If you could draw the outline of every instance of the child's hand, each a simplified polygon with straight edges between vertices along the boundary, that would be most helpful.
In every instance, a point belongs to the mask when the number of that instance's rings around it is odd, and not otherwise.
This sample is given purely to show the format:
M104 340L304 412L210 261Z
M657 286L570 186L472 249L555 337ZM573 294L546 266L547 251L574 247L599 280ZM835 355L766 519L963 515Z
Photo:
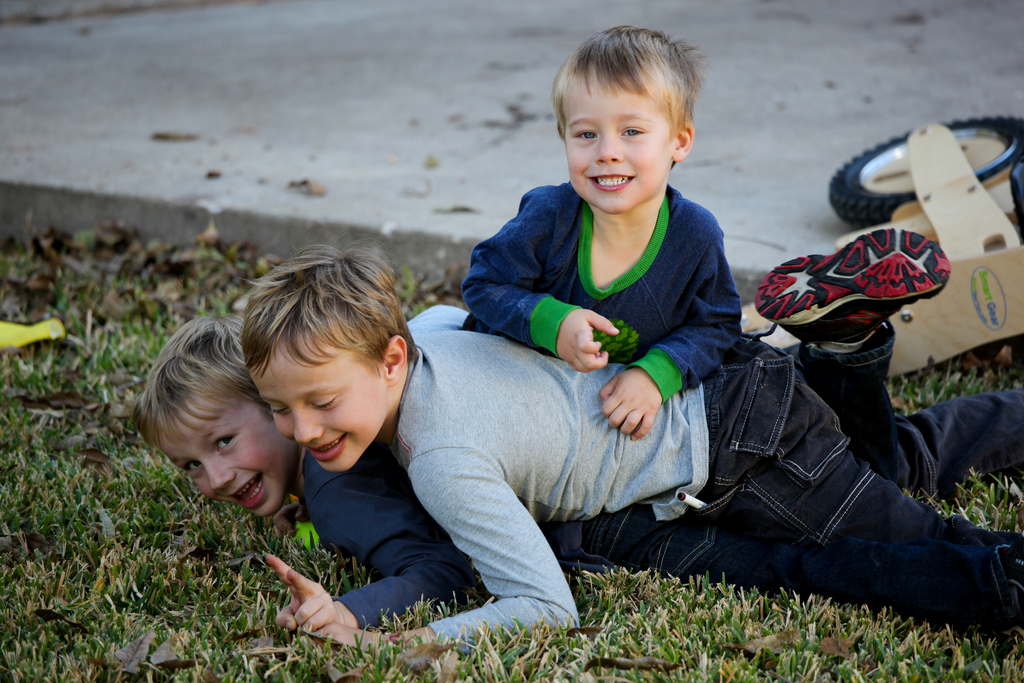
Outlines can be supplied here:
M291 603L278 613L275 622L278 626L292 630L300 628L308 632L322 632L337 638L339 642L348 642L353 634L353 629L358 629L358 621L349 609L332 598L320 584L310 580L298 573L287 564L275 556L267 554L266 558L268 563L291 592Z
M647 372L638 367L630 367L612 378L600 391L600 397L603 401L602 412L609 420L609 426L620 429L623 434L631 434L633 440L640 439L647 434L662 403L661 393L657 385Z
M294 536L296 529L296 522L304 522L310 519L306 507L299 503L292 503L282 507L274 516L273 521L275 533L279 538Z
M608 362L608 353L601 351L601 343L593 340L593 330L596 329L611 335L616 335L620 332L608 319L588 309L575 309L564 318L560 325L556 339L556 350L559 357L567 362L575 369L581 372L586 372L605 367Z

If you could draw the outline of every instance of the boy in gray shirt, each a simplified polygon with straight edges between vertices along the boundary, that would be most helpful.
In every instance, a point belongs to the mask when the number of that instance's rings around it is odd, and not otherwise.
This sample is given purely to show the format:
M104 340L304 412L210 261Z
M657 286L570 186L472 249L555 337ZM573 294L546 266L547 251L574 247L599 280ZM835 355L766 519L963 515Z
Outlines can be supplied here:
M325 469L343 471L352 466L372 441L387 441L409 473L419 500L473 562L496 600L479 609L432 622L427 633L469 638L479 625L526 627L538 622L575 623L578 617L571 592L536 522L587 520L638 504L650 504L658 521L670 521L688 511L687 496L707 501L699 513L763 538L820 546L846 536L889 543L922 538L995 547L1010 545L1018 535L981 530L958 516L944 521L932 507L908 497L851 455L832 411L798 379L791 357L758 342L742 341L730 350L721 369L700 386L672 397L648 438L636 441L608 427L595 392L619 366L584 374L499 337L442 331L412 340L403 319L390 272L378 259L314 246L255 282L242 333L245 361L282 434L306 447ZM271 561L285 582L299 596L312 589L279 561Z

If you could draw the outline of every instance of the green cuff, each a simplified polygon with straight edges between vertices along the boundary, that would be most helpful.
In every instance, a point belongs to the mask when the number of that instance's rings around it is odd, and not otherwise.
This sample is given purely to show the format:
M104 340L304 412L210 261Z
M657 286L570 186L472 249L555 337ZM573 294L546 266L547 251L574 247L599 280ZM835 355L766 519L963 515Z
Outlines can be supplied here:
M530 321L530 328L531 340L536 346L544 348L557 356L556 348L558 331L561 323L568 314L581 307L567 304L557 300L549 295L539 301L531 314Z
M628 367L639 367L647 372L657 385L661 393L663 403L682 389L682 374L678 366L667 353L660 349L653 348L643 357Z

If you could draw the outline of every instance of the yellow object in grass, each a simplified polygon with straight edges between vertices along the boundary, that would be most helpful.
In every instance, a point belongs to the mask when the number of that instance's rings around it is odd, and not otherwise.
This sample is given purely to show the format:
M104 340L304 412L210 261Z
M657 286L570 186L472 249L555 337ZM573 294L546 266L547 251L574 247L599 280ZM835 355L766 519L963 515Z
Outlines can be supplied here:
M0 322L0 348L17 347L22 347L37 341L61 338L65 337L65 329L59 319L48 319L32 325L28 325L6 322Z
M299 539L306 548L310 549L319 543L319 538L312 523L310 522L296 522L296 526L295 537Z

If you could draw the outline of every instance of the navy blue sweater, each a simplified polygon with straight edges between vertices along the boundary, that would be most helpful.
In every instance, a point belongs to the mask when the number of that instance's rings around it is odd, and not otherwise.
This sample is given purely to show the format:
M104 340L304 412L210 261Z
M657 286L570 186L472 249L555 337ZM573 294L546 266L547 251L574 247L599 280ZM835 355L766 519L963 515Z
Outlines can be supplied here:
M469 562L433 521L416 499L407 475L386 445L374 442L347 472L328 472L312 457L303 458L304 501L322 546L328 549L338 548L345 555L355 557L361 565L375 567L383 578L337 598L354 613L363 628L379 625L382 614L399 616L419 600L466 601L462 587L477 585Z
M740 300L724 253L723 234L713 214L669 188L667 194L667 224L661 220L640 263L604 290L597 289L590 276L590 236L583 221L584 203L569 184L536 188L523 197L518 214L495 235L479 244L473 251L470 270L463 284L463 298L477 320L476 331L500 334L554 354L558 326L571 309L588 308L612 320L621 332L615 339L603 339L595 334L614 361L643 367L658 384L664 400L679 390L694 388L720 365L724 353L740 335Z

